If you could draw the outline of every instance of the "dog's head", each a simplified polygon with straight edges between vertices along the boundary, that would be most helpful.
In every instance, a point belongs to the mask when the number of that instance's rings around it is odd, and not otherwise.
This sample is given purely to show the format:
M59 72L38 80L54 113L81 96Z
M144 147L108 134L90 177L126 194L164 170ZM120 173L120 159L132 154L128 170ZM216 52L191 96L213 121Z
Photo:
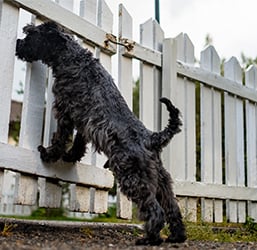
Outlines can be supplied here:
M55 53L57 56L61 49L63 49L67 40L67 36L63 32L63 31L55 22L51 21L52 22L47 22L37 26L32 25L28 25L23 28L23 32L27 35L24 39L17 39L16 48L16 54L18 58L29 62L40 60L47 63L47 60L54 56Z

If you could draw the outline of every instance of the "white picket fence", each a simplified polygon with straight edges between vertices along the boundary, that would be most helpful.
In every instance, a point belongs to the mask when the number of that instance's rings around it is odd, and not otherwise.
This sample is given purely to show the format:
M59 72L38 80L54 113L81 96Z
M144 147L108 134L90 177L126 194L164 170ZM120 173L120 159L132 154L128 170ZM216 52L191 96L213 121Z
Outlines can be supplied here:
M15 187L16 204L34 205L37 201L36 197L39 189L39 206L56 207L60 206L61 192L59 181L71 183L69 208L74 211L102 213L107 209L108 189L112 186L113 176L109 171L102 168L106 158L91 151L87 154L83 161L75 166L63 163L54 164L50 166L42 163L36 150L43 137L44 146L48 144L55 125L51 112L52 99L51 90L52 79L50 71L39 62L27 65L25 88L19 146L15 147L7 144L9 119L15 56L14 55L20 7L32 13L32 22L38 23L43 20L54 20L70 30L77 36L82 45L92 50L110 72L112 64L111 57L116 54L118 59L118 75L117 84L128 104L132 109L133 69L133 60L140 60L140 118L150 130L159 130L167 124L168 115L166 109L161 106L158 100L161 95L171 99L181 111L183 126L182 132L175 137L163 153L164 164L173 177L175 191L186 219L193 221L199 220L221 222L225 220L233 222L244 222L248 215L257 221L257 150L257 70L255 66L249 67L245 74L245 83L243 84L242 70L237 59L233 57L224 64L224 77L220 72L220 59L214 47L210 46L200 53L200 67L195 64L194 46L186 34L181 34L174 38L165 38L163 30L157 22L150 19L140 26L140 44L132 40L132 18L123 5L119 5L119 28L117 37L112 35L113 15L104 0L59 0L58 4L48 0L29 1L25 0L6 1L0 2L0 55L7 60L0 61L0 161L1 173L0 186L2 191L5 177L5 169L17 172ZM117 197L118 217L131 218L132 205L119 191ZM80 2L80 16L68 10L73 10L74 2ZM123 45L116 46L112 41L117 41Z

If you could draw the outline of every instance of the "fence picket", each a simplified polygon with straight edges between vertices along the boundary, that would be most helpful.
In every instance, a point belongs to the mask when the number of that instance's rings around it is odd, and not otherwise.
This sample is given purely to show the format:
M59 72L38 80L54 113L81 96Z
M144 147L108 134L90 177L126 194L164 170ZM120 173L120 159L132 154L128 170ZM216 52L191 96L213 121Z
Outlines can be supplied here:
M183 140L184 154L178 157L184 157L184 170L178 174L178 167L176 173L178 177L183 175L184 179L190 181L195 181L196 167L196 158L195 151L196 153L195 142L195 123L196 119L195 112L195 83L186 78L182 79L178 77L177 83L178 87L180 85L181 98L177 104L180 109L182 113L183 124L182 131L177 137L177 140L179 136ZM177 43L177 60L180 60L188 64L193 64L195 59L194 56L194 47L189 37L185 34L181 34L176 37ZM193 198L186 198L183 202L183 204L185 200L185 209L186 215L189 220L196 221L197 217L197 200ZM173 164L176 165L176 159L177 158L173 157ZM173 143L172 146L176 147Z
M39 62L36 62L31 64L27 64L27 68L25 84L24 97L22 112L21 127L19 141L19 146L30 149L36 149L41 142L43 122L44 105L45 97L46 73L46 66Z
M108 6L105 2L104 0L98 0L97 17L97 26L101 28L108 33L112 33L113 23L113 15ZM100 60L100 61L107 71L111 74L111 56L101 51L99 47L96 47L95 50L96 50L95 54ZM96 157L96 166L103 167L104 163L107 161L107 157L102 154L97 154ZM108 19L108 22L104 23L105 20Z
M97 11L97 7L96 0L81 0L80 3L80 16L87 20L88 21L93 24L96 24L97 22L97 14L96 16Z
M160 70L156 68L156 66L151 65L141 62L140 65L140 118L148 129L153 130L160 130L160 105L159 100L161 93L161 77ZM156 20L150 19L144 23L140 25L140 40L141 45L145 46L154 50L161 51L162 49L160 45L164 37L164 33L160 26Z
M41 178L39 182L40 193L39 200L39 207L54 208L58 208L61 206L62 194L62 189L61 185L58 184L58 180L51 180L43 178Z
M37 183L37 179L33 178L29 176L25 176L18 173L16 173L16 183L15 188L16 188L14 196L14 204L29 205L36 205L37 203L37 187L38 187Z
M12 90L12 85L14 70L14 60L17 32L19 13L18 9L2 1L0 3L0 56L5 60L1 60L0 65L1 70L0 71L0 112L1 116L0 123L0 142L8 143L9 122L11 102Z
M249 187L257 187L257 131L256 133L257 127L257 108L256 104L246 100L245 108L246 116L246 141L247 163L247 182ZM251 66L246 70L245 81L245 85L254 91L257 91L257 70L256 66ZM257 221L257 202L249 201L248 204L248 215L256 221Z
M3 201L3 189L4 185L3 187L4 182L3 184L4 178L4 173L5 171L1 169L0 170L0 206Z
M243 116L243 101L236 97L225 93L224 97L225 121L225 150L226 172L226 184L236 186L244 186L245 181L244 170L244 136L243 123L244 119ZM229 221L234 222L245 222L246 211L245 202L227 201L227 217ZM224 67L224 76L228 79L236 81L240 86L242 83L242 71L239 63L236 58L232 57L229 61L225 62Z
M194 64L194 48L192 43L186 34L181 34L172 41L167 41L164 47L166 51L163 50L163 73L163 93L167 94L168 96L180 110L182 114L183 123L182 132L175 136L170 145L170 151L171 159L169 163L171 174L175 180L182 180L195 181L196 166L195 145L195 84L186 78L176 78L177 72L170 68L176 66L176 60L179 60L189 64ZM189 220L195 221L197 216L197 206L196 199L192 198L180 198L180 204L183 211ZM167 70L171 70L167 78L164 77ZM183 169L176 167L178 166L184 166ZM168 83L171 87L165 87ZM167 49L166 45L172 47ZM169 64L167 69L165 63ZM166 154L165 157L167 159Z
M119 46L118 53L118 86L130 109L132 109L132 91L133 87L132 70L132 59L123 56L124 48L125 47ZM119 38L124 37L132 40L132 19L130 15L123 5L121 3L119 6ZM117 188L117 217L128 219L132 219L132 202L128 200L126 196L121 193L119 188Z
M70 194L69 209L70 211L83 212L89 212L90 210L90 190L89 188L73 184L70 184Z
M221 115L221 96L220 92L212 88L207 87L201 84L200 89L200 101L201 137L201 181L205 183L211 183L222 184L222 138ZM221 200L203 199L202 200L202 220L210 222L223 222L222 202ZM220 59L214 47L210 46L201 52L201 59L200 63L201 67L207 71L212 72L216 74L220 74Z
M100 190L93 188L91 188L91 204L90 211L96 213L106 213L108 208L108 192L107 192L104 190Z

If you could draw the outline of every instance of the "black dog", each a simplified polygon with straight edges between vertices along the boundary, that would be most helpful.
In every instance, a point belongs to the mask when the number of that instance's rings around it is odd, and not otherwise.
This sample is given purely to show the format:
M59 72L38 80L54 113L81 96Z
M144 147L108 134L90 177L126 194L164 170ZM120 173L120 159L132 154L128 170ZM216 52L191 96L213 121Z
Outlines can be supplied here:
M138 240L136 244L158 245L162 242L160 231L167 221L171 233L167 240L169 242L184 242L186 238L185 230L182 220L181 214L172 190L172 182L169 174L163 166L160 156L163 147L167 145L173 136L180 131L181 122L179 118L179 112L166 97L159 100L166 105L170 116L168 126L162 132L151 132L135 117L128 107L116 86L112 78L90 51L81 47L74 39L54 22L48 22L38 26L28 25L23 29L26 37L22 40L17 39L16 54L19 58L28 62L40 60L52 68L55 79L53 90L55 98L54 106L55 114L58 124L57 130L52 139L52 145L47 148L38 146L42 160L48 162L54 162L60 159L72 162L79 161L85 152L87 143L92 142L97 152L102 152L109 158L105 166L111 169L116 177L122 192L138 206L140 217L145 223L145 237ZM75 127L77 131L72 148L67 151L66 146Z

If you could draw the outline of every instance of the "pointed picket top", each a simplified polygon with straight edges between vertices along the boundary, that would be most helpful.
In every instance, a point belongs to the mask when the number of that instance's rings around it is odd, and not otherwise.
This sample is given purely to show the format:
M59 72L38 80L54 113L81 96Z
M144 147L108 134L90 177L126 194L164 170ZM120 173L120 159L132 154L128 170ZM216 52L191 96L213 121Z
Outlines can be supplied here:
M240 84L242 84L242 69L237 58L233 57L232 57L227 61L225 62L224 67L224 77L231 80L236 82Z
M257 88L257 67L254 65L252 65L248 67L245 73L245 85L250 88L256 90Z
M207 47L201 52L200 67L205 70L215 73L220 74L220 58L215 48L211 45Z
M162 47L164 36L164 32L159 23L155 20L153 20L154 32L154 49L159 50L157 51L162 51Z
M195 60L194 53L194 46L187 34L181 33L175 38L175 39L177 43L177 60L179 60L186 63L193 64Z
M107 4L105 0L98 0L97 23L97 25L103 29L105 31L109 33L112 33L113 27L113 14L111 10Z
M133 24L132 17L122 3L121 5L120 3L119 8L119 38L123 37L124 38L132 39L133 28Z
M151 18L147 20L147 21L140 25L140 43L144 46L160 51L162 50L162 44L164 37L164 32L161 27L159 23Z
M95 25L97 24L97 17L96 12L97 14L97 8L96 1L94 0L81 0L80 5L80 16L84 18L91 23Z

